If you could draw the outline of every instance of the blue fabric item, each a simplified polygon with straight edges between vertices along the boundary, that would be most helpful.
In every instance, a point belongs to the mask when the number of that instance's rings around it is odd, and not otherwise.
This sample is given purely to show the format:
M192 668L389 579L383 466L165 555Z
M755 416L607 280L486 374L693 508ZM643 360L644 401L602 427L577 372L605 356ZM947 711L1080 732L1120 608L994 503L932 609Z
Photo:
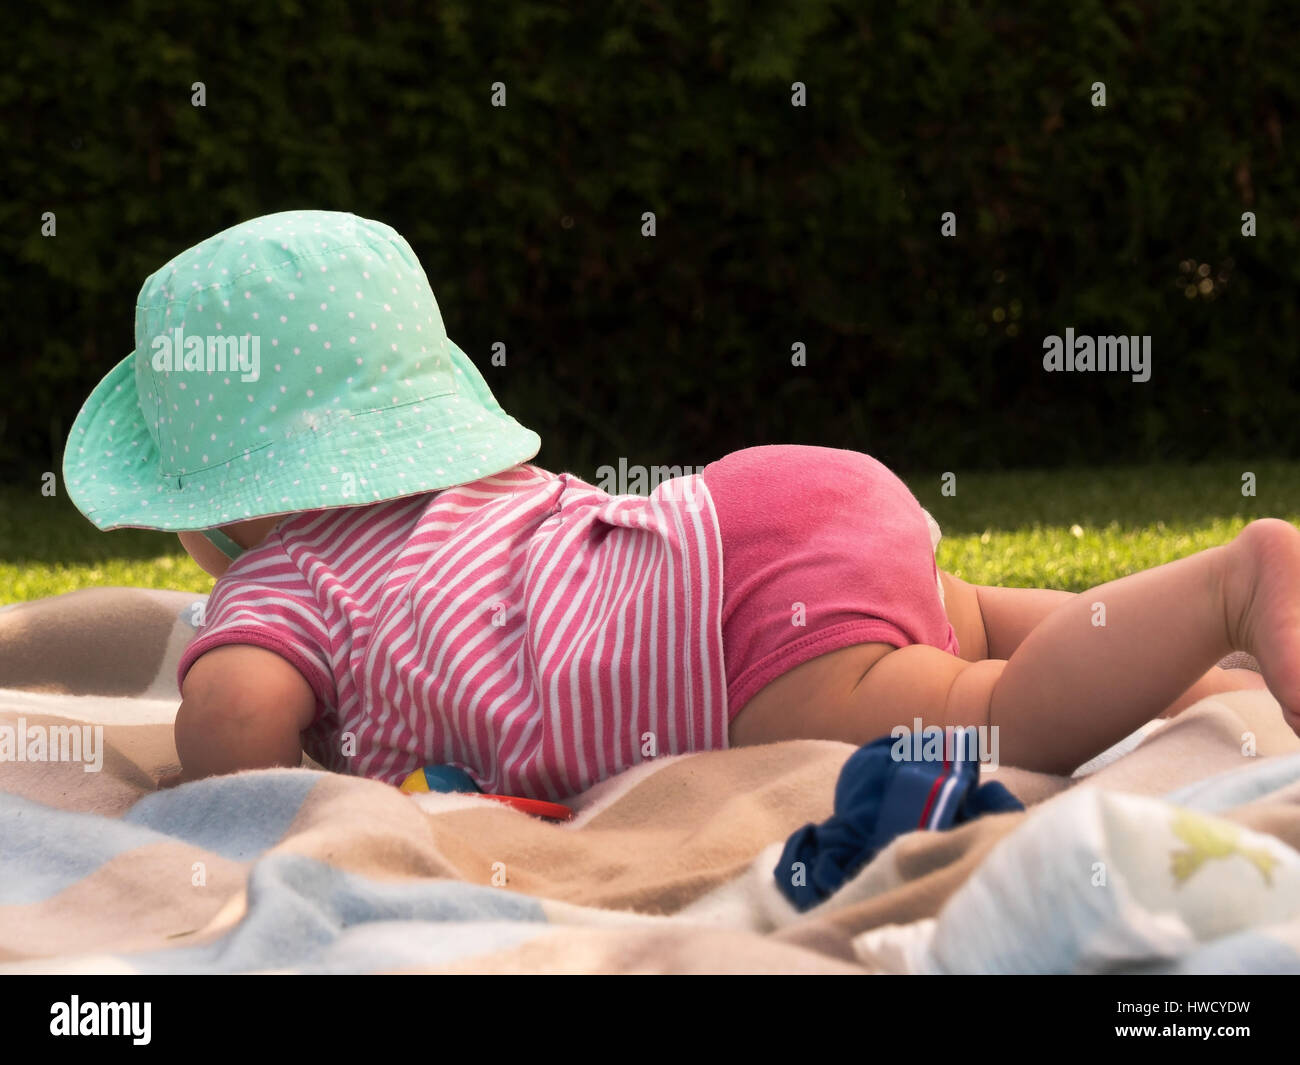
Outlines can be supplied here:
M844 764L836 786L833 815L820 825L808 824L790 836L774 873L779 890L801 912L827 899L898 835L921 829L942 830L974 819L984 814L1023 810L1025 806L999 782L979 783L979 762L975 728L941 730L935 726L898 737L882 737L856 751Z

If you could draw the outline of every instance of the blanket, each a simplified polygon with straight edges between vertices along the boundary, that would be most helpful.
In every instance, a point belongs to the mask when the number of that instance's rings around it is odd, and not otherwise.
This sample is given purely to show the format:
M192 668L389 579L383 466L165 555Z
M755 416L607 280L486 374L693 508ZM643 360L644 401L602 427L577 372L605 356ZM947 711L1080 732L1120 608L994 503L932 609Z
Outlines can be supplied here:
M824 904L798 914L776 886L777 862L788 834L830 815L837 774L854 747L834 742L802 741L654 759L597 785L570 802L577 814L569 823L550 823L476 796L403 793L385 784L304 768L240 773L157 792L154 781L178 762L172 740L176 659L195 627L201 595L102 588L0 609L0 972L876 973L1300 971L1300 744L1265 691L1238 692L1203 701L1167 723L1150 725L1069 779L1009 768L984 769L1028 806L940 832L917 831L897 838Z

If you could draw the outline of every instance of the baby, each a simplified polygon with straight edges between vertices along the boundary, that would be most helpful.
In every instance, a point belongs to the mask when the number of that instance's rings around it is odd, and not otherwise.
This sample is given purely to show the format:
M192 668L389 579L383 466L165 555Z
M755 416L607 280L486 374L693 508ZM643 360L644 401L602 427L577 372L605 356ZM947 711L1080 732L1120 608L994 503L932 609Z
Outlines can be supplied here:
M137 304L136 349L95 389L73 425L64 465L70 497L96 526L176 530L187 551L216 581L200 631L182 656L175 738L183 769L163 784L254 768L300 765L304 750L325 767L396 783L427 763L460 766L486 791L558 800L653 756L803 737L866 743L900 725L997 726L1002 762L1067 773L1155 716L1174 713L1207 694L1267 684L1294 729L1300 716L1300 532L1282 520L1253 521L1230 543L1078 594L973 586L936 569L937 527L901 481L873 458L850 450L789 446L743 449L641 497L610 495L577 478L531 465L541 441L502 410L468 357L447 338L433 294L409 245L390 227L345 214L305 211L266 216L228 229L179 256L145 281ZM1234 649L1255 654L1263 674L1214 667Z

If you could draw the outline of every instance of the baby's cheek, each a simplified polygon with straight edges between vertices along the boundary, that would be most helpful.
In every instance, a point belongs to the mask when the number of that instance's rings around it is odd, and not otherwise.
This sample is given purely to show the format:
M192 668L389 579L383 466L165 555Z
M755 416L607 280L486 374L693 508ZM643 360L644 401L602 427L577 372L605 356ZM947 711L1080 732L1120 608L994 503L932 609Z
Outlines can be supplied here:
M214 577L220 577L229 566L230 560L198 532L181 532L177 534L183 547L190 556L205 572Z

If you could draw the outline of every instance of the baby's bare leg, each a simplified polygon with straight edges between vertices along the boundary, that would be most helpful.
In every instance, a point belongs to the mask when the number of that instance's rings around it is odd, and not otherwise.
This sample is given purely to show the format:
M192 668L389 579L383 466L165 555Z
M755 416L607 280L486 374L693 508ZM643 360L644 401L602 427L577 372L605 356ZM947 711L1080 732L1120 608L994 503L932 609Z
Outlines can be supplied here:
M989 658L1008 660L1027 636L1051 613L1073 597L1075 593L1052 589L1009 588L978 585L974 586L986 635Z
M1253 521L1232 543L1105 584L1065 602L1028 635L988 690L989 724L1000 726L1001 756L1010 763L1067 771L1167 708L1214 663L1233 650L1247 650L1257 657L1265 680L1289 718L1300 702L1300 532L1283 521Z
M1025 638L1044 620L1075 593L1056 590L967 585L971 589L985 633L988 658L1010 659ZM1171 717L1208 696L1233 691L1264 688L1265 684L1260 674L1249 669L1223 669L1213 665L1163 711L1161 716Z
M1064 601L1026 637L1008 662L994 659L970 662L919 644L863 659L864 672L857 674L852 657L841 652L812 660L758 693L755 703L773 702L747 722L748 706L733 723L736 743L759 743L800 736L865 743L899 725L993 725L999 728L1000 759L1012 765L1065 774L1161 713L1232 649L1252 652L1293 730L1300 727L1300 532L1283 521L1253 521L1232 543L1108 583Z

